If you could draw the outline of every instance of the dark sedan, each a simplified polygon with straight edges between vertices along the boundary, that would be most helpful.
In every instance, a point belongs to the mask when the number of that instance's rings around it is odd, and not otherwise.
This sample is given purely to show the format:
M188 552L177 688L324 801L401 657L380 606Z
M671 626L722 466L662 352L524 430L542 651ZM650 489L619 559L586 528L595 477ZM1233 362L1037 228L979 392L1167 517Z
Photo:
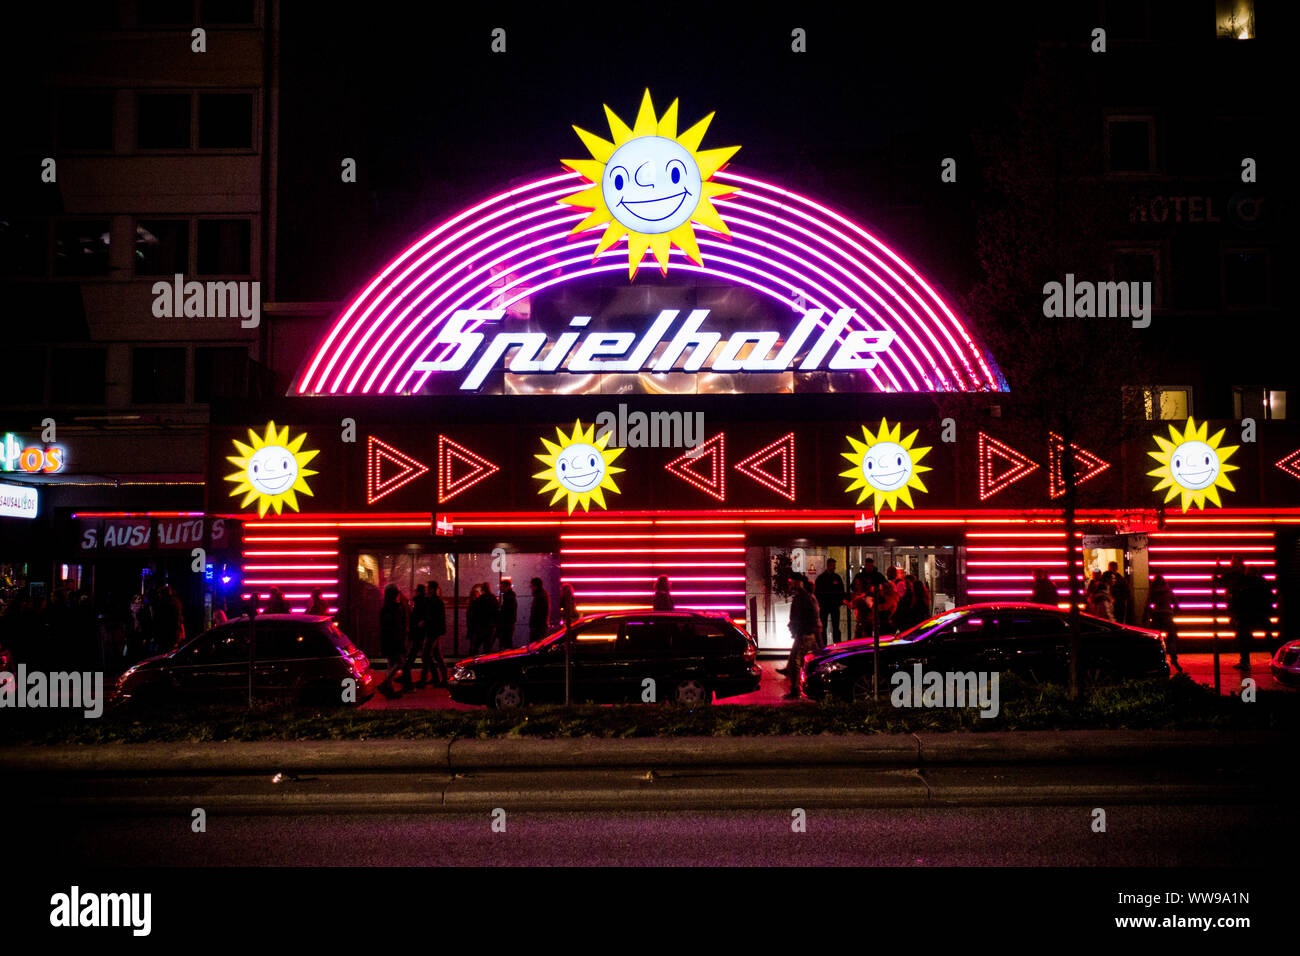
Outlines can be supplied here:
M722 614L647 611L603 614L581 619L571 627L572 699L602 702L633 701L708 704L713 700L757 691L762 673L757 663L757 646L753 638ZM565 700L565 629L524 647L463 660L455 670L449 685L453 701L507 708L533 702Z
M376 682L368 660L327 615L287 614L264 614L251 621L245 616L209 630L171 652L141 661L120 676L112 696L112 702L215 704L267 699L316 704L361 702L373 694ZM348 679L355 682L348 694Z
M1012 673L1032 681L1065 683L1069 673L1069 613L1049 606L1021 603L976 604L947 611L896 636L881 639L881 693L888 694L891 674L921 664L925 670L950 673L985 672ZM1081 674L1090 679L1169 676L1169 669L1164 644L1159 632L1120 624L1081 613ZM803 692L813 698L832 696L844 699L860 699L872 696L874 646L869 639L833 644L806 657L802 672Z

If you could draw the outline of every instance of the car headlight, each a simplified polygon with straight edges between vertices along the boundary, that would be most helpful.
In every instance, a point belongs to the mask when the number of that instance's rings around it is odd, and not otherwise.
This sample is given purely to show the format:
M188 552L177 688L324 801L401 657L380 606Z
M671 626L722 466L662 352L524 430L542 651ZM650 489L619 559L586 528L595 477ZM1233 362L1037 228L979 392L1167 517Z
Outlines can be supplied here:
M814 666L813 673L819 676L827 676L845 670L847 665L837 659L830 659L822 662Z
M458 667L455 671L452 679L458 681L471 681L475 680L475 674L473 670L469 668Z

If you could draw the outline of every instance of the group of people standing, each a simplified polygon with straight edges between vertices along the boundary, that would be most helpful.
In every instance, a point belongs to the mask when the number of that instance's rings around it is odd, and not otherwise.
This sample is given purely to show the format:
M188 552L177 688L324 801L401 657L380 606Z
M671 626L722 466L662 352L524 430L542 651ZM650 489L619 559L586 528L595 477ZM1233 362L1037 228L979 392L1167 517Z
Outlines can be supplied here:
M811 583L805 574L796 572L790 576L791 598L789 626L793 642L785 667L777 670L789 679L791 686L787 698L799 698L799 675L803 657L817 647L841 641L840 609L847 606L851 616L854 639L902 632L930 618L931 596L923 581L895 566L888 577L875 567L874 559L868 557L860 571L853 576L850 587L846 589L834 558L828 558L824 571Z
M1234 556L1226 572L1216 567L1213 583L1214 606L1217 611L1220 592L1225 601L1239 654L1239 661L1233 668L1245 671L1251 670L1249 655L1252 632L1261 629L1267 631L1272 609L1272 590L1258 568L1247 569L1241 556ZM1138 623L1133 592L1125 575L1119 571L1117 562L1111 561L1106 572L1094 571L1087 585L1085 610L1089 613L1122 624ZM1178 633L1174 616L1179 607L1174 589L1159 572L1151 578L1146 605L1140 620L1141 625L1164 631L1167 652L1173 666L1180 671ZM1031 599L1033 603L1058 607L1061 599L1045 568L1034 570L1035 581Z

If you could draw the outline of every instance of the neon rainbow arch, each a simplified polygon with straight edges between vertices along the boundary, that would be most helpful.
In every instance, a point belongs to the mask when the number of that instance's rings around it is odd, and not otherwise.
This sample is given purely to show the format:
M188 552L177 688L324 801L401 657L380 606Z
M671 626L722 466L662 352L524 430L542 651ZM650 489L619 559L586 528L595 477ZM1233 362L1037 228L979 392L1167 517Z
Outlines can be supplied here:
M599 233L569 235L586 213L558 200L590 185L578 173L566 172L534 180L474 205L437 227L401 253L351 301L306 360L290 394L419 394L431 372L413 367L429 355L438 328L458 309L504 309L541 291L582 277L627 270L627 252L618 246L594 256ZM714 178L734 183L740 191L714 200L730 229L730 238L702 231L697 237L705 265L698 266L674 247L669 270L711 276L749 287L789 307L794 314L820 308L830 317L843 307L855 310L854 329L891 329L897 337L874 369L864 372L881 392L1006 391L1007 385L991 355L982 348L941 295L909 263L860 225L808 197L740 173L721 169Z

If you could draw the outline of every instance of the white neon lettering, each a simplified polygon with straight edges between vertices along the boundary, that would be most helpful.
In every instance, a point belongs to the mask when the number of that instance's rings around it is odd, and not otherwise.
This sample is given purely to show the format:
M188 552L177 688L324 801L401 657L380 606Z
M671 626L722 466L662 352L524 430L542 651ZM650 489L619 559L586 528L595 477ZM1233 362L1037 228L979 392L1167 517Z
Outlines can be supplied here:
M782 343L780 333L774 330L737 330L723 344L720 332L701 329L711 310L693 309L671 337L665 340L680 311L664 308L640 336L631 331L582 331L591 321L591 316L574 316L567 329L552 342L544 332L498 332L491 335L469 329L478 323L502 321L504 310L461 310L453 313L430 346L430 352L441 346L453 346L442 358L423 358L412 365L415 371L437 372L470 369L459 389L477 390L493 370L503 367L513 374L570 372L576 374L651 371L657 373L680 371L695 373L705 370L720 372L777 373L792 370L807 342L814 341L797 367L801 370L864 371L875 368L896 339L896 333L887 329L846 329L855 315L852 309L841 309L826 323L823 309L809 309Z

